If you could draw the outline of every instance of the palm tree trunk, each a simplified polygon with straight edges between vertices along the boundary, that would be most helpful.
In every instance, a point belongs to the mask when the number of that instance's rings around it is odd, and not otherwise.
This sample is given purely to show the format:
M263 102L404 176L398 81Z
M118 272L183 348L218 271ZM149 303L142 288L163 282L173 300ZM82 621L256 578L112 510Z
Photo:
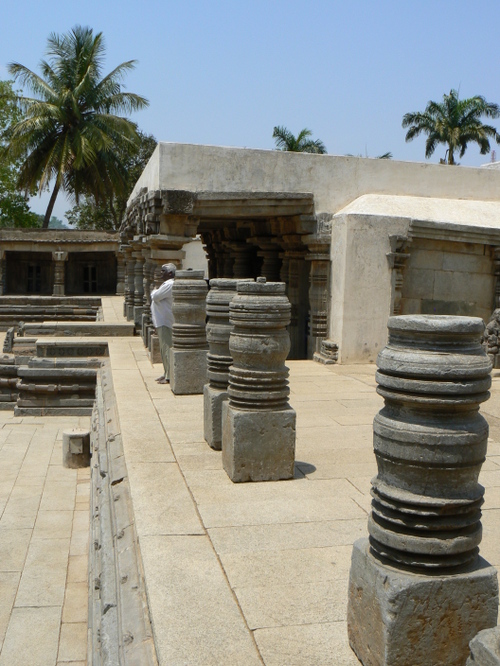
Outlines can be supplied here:
M42 229L48 229L50 220L54 206L60 187L59 183L56 179L56 183L51 196L49 202L45 215L43 222Z
M454 156L454 152L453 148L450 147L448 151L448 165L455 165Z

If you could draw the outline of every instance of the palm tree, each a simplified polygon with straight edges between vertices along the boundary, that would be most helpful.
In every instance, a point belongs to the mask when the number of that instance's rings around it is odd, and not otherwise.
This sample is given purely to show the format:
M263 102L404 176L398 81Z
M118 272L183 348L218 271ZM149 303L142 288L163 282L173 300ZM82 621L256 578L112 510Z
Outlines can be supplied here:
M480 154L487 154L490 150L489 138L495 139L500 144L500 136L494 127L481 122L481 117L496 118L500 117L500 108L497 104L489 103L481 96L476 96L462 100L459 99L457 91L452 89L448 95L444 94L442 103L429 101L424 112L408 113L404 115L402 123L403 128L409 128L405 138L407 143L422 133L428 134L425 153L426 158L431 157L437 145L442 143L448 146L443 163L455 164L455 152L459 151L460 159L465 154L468 142L477 143L480 148Z
M321 140L313 140L309 138L312 134L311 130L305 128L295 137L287 128L280 126L275 126L272 135L275 140L276 148L283 151L302 152L322 154L327 154L326 148Z
M77 202L80 195L93 195L98 202L108 199L111 192L118 196L125 191L127 183L126 169L117 155L126 151L134 152L140 143L136 125L129 119L116 114L132 112L147 107L147 99L135 94L122 92L120 82L126 72L134 68L136 60L123 62L105 76L101 77L105 49L102 33L95 35L89 27L76 26L67 35L49 35L47 51L48 60L40 63L41 77L18 62L9 64L8 70L19 82L33 93L33 97L18 96L18 104L25 115L9 129L8 155L23 158L18 177L18 187L29 194L38 186L40 190L48 189L50 181L55 182L42 226L47 228L58 193L61 189L74 196Z

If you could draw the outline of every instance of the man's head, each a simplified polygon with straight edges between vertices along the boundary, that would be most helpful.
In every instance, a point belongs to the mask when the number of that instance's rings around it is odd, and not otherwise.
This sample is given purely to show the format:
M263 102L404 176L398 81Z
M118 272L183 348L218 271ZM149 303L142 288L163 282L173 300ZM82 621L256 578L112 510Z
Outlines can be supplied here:
M168 263L161 266L161 274L164 281L175 278L176 266L172 263Z

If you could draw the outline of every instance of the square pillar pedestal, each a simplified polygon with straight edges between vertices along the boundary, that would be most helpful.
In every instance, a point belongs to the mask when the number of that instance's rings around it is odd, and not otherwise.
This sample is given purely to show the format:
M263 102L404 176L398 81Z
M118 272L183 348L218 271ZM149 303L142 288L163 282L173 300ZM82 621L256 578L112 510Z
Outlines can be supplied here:
M172 392L179 395L196 394L203 394L204 386L208 382L207 369L207 350L188 350L170 349L170 384Z
M222 446L222 404L228 400L228 395L227 390L221 390L211 387L209 383L204 386L204 438L211 448L215 450L221 450Z
M364 538L355 542L353 549L348 598L348 631L350 644L363 666L465 666L469 653L469 642L480 630L496 626L498 606L498 586L496 569L480 558L474 568L460 573L441 575L428 575L406 572L381 563L370 552L368 539Z
M234 482L259 481L274 481L293 478L294 473L296 423L296 412L290 407L281 410L269 411L246 411L233 408L225 401L222 406L222 458L223 466L230 479Z

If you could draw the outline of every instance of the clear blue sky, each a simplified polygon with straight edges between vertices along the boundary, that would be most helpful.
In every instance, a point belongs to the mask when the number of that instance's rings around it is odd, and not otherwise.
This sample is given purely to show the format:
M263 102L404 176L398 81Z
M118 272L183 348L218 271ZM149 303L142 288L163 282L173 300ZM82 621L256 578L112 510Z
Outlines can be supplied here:
M408 111L423 111L429 99L439 100L452 88L459 88L461 97L483 94L488 101L500 103L500 75L497 27L500 4L491 0L148 0L140 2L127 0L47 0L43 2L3 0L0 34L0 78L8 78L6 64L14 60L36 70L51 32L64 33L79 23L103 32L107 47L106 73L123 60L138 59L137 69L126 78L126 89L147 96L151 106L134 117L143 131L153 134L157 140L273 149L272 126L284 125L295 133L306 126L325 143L329 153L375 156L390 150L396 160L425 161L423 136L406 145L400 119ZM461 164L475 166L491 160L471 144ZM62 194L54 212L61 218L68 205ZM444 148L438 148L431 163L444 156ZM43 213L45 203L38 201L32 207Z

